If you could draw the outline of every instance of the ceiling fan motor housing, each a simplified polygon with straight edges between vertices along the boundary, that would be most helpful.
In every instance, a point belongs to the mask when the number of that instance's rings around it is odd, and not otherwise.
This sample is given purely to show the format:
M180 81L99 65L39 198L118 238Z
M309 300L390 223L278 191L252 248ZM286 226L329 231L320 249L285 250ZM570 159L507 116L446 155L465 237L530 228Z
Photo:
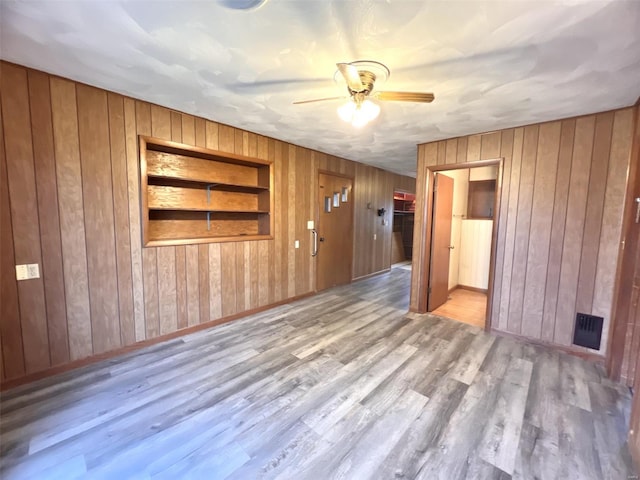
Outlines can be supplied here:
M376 78L376 75L372 72L364 70L359 70L358 72L363 86L363 90L359 91L352 90L349 86L348 89L351 95L358 93L364 93L364 95L368 95L373 89Z

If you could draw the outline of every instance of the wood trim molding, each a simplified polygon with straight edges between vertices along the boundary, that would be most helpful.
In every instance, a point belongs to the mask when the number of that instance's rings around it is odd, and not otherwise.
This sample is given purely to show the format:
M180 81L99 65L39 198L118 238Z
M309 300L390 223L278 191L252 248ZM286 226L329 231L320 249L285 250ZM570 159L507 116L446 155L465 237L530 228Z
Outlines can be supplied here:
M461 289L479 293L488 294L488 289L477 288L477 287L463 285L459 284L453 289Z
M594 362L599 364L604 365L605 357L601 355L582 350L577 347L570 347L534 339L527 337L491 328L490 333L502 337L516 339L528 344L552 349L578 357L582 359Z
M503 182L502 181L504 157L492 159L452 164L425 166L425 203L420 224L421 228L414 233L414 245L415 243L415 234L422 235L423 242L421 242L422 247L414 258L413 266L415 267L416 262L422 266L418 291L418 308L410 310L419 313L427 313L427 302L429 278L433 205L432 193L434 186L434 173L449 170L474 168L494 165L498 165L498 174L495 195L495 206L492 233L489 278L487 293L487 301L485 331L491 331L491 316L493 309L492 295L494 283L497 240L500 218L500 201Z
M609 377L620 382L625 351L625 342L628 326L628 319L633 288L634 268L635 263L634 259L635 253L640 246L640 240L638 231L634 229L634 219L636 208L634 197L640 194L640 104L636 109L634 120L634 134L628 175L626 185L624 214L620 242L620 252L617 265L613 296L614 302L612 308L609 341L607 348L606 368Z
M371 278L372 277L378 276L382 274L387 273L391 271L391 268L387 268L382 270L365 275L354 278L352 278L352 282L355 282Z
M50 368L21 377L0 383L0 391L5 391L16 387L52 376L90 365L131 352L166 341L177 338L226 323L264 311L282 305L315 295L315 292L309 292L304 294L292 297L278 302L253 309L189 327L150 339L139 342L132 345L115 350L77 360L66 364Z

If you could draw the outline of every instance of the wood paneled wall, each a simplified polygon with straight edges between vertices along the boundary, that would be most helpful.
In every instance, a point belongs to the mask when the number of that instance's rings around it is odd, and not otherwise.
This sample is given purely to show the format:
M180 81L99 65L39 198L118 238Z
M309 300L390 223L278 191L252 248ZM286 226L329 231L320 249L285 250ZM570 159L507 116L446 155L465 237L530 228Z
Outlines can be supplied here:
M640 108L637 108L635 126L635 132L629 176L629 187L625 205L623 228L624 247L620 260L620 279L615 304L615 322L611 337L611 354L608 358L607 366L609 374L616 380L620 380L637 390L640 384L633 382L640 377L640 314L639 302L640 298L640 223L636 223L636 216L639 207L634 199L640 198ZM636 458L640 461L640 440L636 437ZM640 417L640 400L635 401L637 411L635 415L637 421ZM640 434L640 425L635 425L635 430Z
M314 220L318 170L325 170L355 177L355 277L390 268L391 226L379 226L373 210L385 206L391 219L394 186L412 190L415 180L185 114L33 70L1 62L2 128L0 132L0 221L1 259L0 374L2 380L16 379L35 372L107 352L213 320L258 308L315 291L315 269L307 220ZM145 248L141 244L137 139L138 134L272 160L275 166L275 239L271 240ZM39 263L42 278L16 282L14 264ZM293 249L295 240L300 240L300 249Z
M425 200L428 195L426 180L428 166L471 162L504 157L504 165L492 304L492 328L537 340L567 347L571 346L576 311L601 316L605 319L600 355L606 352L621 231L624 197L632 143L634 107L619 110L424 144L418 147L418 164L415 251L424 248ZM419 310L421 266L415 256L411 308Z

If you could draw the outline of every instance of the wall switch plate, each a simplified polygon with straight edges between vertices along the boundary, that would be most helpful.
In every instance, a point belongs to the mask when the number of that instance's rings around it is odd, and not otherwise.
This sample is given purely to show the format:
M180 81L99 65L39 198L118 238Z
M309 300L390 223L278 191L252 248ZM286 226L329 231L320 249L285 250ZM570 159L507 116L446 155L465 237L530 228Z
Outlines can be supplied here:
M36 264L26 264L16 265L16 278L18 281L32 279L41 277L39 271L39 266L36 262Z
M299 240L295 240L294 243L294 248L298 249L300 246Z
M27 266L28 265L25 264L21 265L16 265L16 278L18 281L25 280L29 278L28 273Z
M382 221L382 225L385 226L389 225L388 224L388 220L384 219Z
M377 234L374 233L373 236L373 240L376 240L377 238Z
M309 220L307 223L307 229L309 230L313 230L314 228L314 222L313 220Z

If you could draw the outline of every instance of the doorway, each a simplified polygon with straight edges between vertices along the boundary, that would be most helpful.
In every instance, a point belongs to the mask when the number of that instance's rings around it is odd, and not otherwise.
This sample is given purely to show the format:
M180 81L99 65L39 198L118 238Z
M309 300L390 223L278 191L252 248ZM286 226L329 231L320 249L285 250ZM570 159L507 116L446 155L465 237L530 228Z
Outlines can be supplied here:
M316 250L317 260L316 290L319 291L339 285L350 283L352 276L353 226L353 180L348 177L320 172L318 179L318 221Z
M394 209L393 216L391 251L391 263L392 267L399 267L409 269L413 254L413 237L414 225L415 203L415 194L399 190L395 190L393 196Z
M427 310L434 314L478 326L487 328L488 303L493 246L497 200L499 163L446 170L439 170L434 174L433 187L429 277L427 297Z

